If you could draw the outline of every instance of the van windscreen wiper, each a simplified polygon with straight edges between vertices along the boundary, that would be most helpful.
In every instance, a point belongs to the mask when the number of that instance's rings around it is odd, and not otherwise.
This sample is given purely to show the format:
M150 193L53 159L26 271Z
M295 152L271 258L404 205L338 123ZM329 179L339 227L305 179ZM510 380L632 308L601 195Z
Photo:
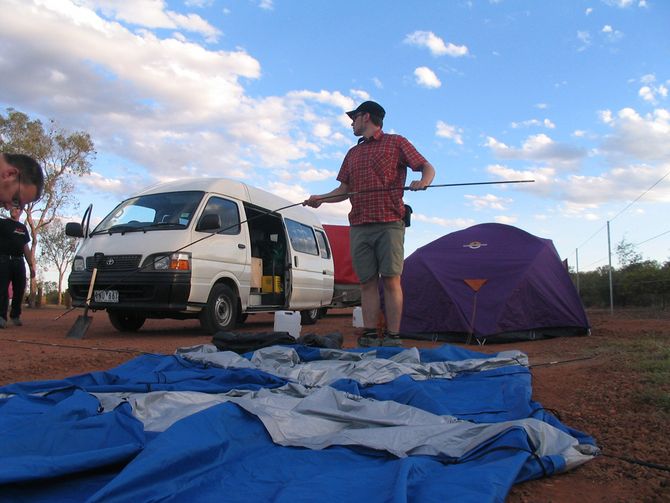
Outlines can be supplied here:
M186 225L184 224L179 223L175 222L156 222L142 227L142 229L157 228L163 228L182 229L186 227Z
M128 232L140 232L138 231L146 232L147 225L129 224L118 224L103 230L99 230L91 233L91 235L107 233L108 234L119 233L124 234Z

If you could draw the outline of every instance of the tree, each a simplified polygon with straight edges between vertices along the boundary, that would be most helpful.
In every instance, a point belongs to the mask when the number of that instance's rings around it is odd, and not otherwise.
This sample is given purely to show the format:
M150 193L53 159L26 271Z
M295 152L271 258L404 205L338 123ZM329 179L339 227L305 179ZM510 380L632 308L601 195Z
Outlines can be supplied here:
M31 257L34 261L40 234L56 217L61 208L68 206L75 208L79 205L73 196L74 186L73 177L90 174L92 161L95 156L94 144L89 134L81 131L70 133L57 127L55 121L50 120L46 129L40 120L31 120L26 114L9 108L6 116L0 114L0 151L14 153L23 153L34 157L45 170L45 182L44 193L41 199L26 206L26 223L30 229L32 238L30 249ZM36 283L33 279L30 286L32 304L35 295Z
M616 249L616 253L619 264L623 269L633 264L639 263L643 260L643 256L635 250L635 245L631 243L626 241L624 237L617 245Z
M77 245L76 239L65 235L65 228L60 219L52 221L52 224L44 228L41 235L40 257L43 263L55 265L58 271L57 294L59 306L62 302L62 287L63 279L75 254Z

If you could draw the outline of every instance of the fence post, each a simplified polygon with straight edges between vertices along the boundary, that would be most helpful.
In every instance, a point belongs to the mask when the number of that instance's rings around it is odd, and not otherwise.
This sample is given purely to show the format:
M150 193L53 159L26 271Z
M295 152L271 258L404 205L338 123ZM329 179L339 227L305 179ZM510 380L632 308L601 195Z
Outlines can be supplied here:
M608 274L609 272L609 283L610 305L610 314L613 315L613 294L612 271L611 249L610 228L610 221L607 221L607 233L608 249L609 269Z
M577 293L580 294L579 272L579 264L578 253L578 249L577 247L575 251L576 259L576 285Z

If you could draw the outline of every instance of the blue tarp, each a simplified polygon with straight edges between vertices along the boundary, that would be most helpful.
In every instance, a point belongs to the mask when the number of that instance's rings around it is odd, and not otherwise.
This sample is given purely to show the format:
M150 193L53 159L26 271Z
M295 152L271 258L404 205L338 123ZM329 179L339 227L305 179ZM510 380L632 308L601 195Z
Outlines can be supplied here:
M111 370L74 376L65 380L18 383L0 389L0 501L77 501L292 501L454 501L504 501L512 484L566 470L565 457L551 453L537 454L541 450L515 421L533 418L572 436L578 446L593 447L593 439L566 426L532 400L531 377L527 366L514 364L476 371L461 371L447 377L418 379L405 375L375 385L348 378L335 379L329 386L348 397L395 402L439 416L481 424L510 422L510 426L456 458L426 455L399 457L383 450L353 445L333 445L319 450L276 444L260 418L234 402L217 403L179 419L163 431L149 431L134 413L131 402L122 400L111 410L103 409L97 394L144 394L154 392L195 392L213 395L260 390L278 390L290 380L258 368L219 368L181 356L143 355ZM446 345L437 349L419 351L421 365L491 358L491 356ZM308 365L333 357L316 349L295 345L296 365ZM372 353L376 360L392 363L402 348L382 348ZM253 353L244 356L254 362Z

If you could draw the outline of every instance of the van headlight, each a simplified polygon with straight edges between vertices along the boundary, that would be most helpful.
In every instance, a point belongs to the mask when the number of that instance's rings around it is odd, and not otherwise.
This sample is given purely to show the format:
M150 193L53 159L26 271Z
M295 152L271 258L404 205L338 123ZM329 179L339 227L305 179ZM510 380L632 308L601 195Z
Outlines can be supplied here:
M191 253L178 252L180 253L162 253L151 255L146 259L142 268L142 271L191 271Z
M84 258L80 256L76 256L73 261L73 264L72 268L74 272L81 272L85 270L85 262Z

